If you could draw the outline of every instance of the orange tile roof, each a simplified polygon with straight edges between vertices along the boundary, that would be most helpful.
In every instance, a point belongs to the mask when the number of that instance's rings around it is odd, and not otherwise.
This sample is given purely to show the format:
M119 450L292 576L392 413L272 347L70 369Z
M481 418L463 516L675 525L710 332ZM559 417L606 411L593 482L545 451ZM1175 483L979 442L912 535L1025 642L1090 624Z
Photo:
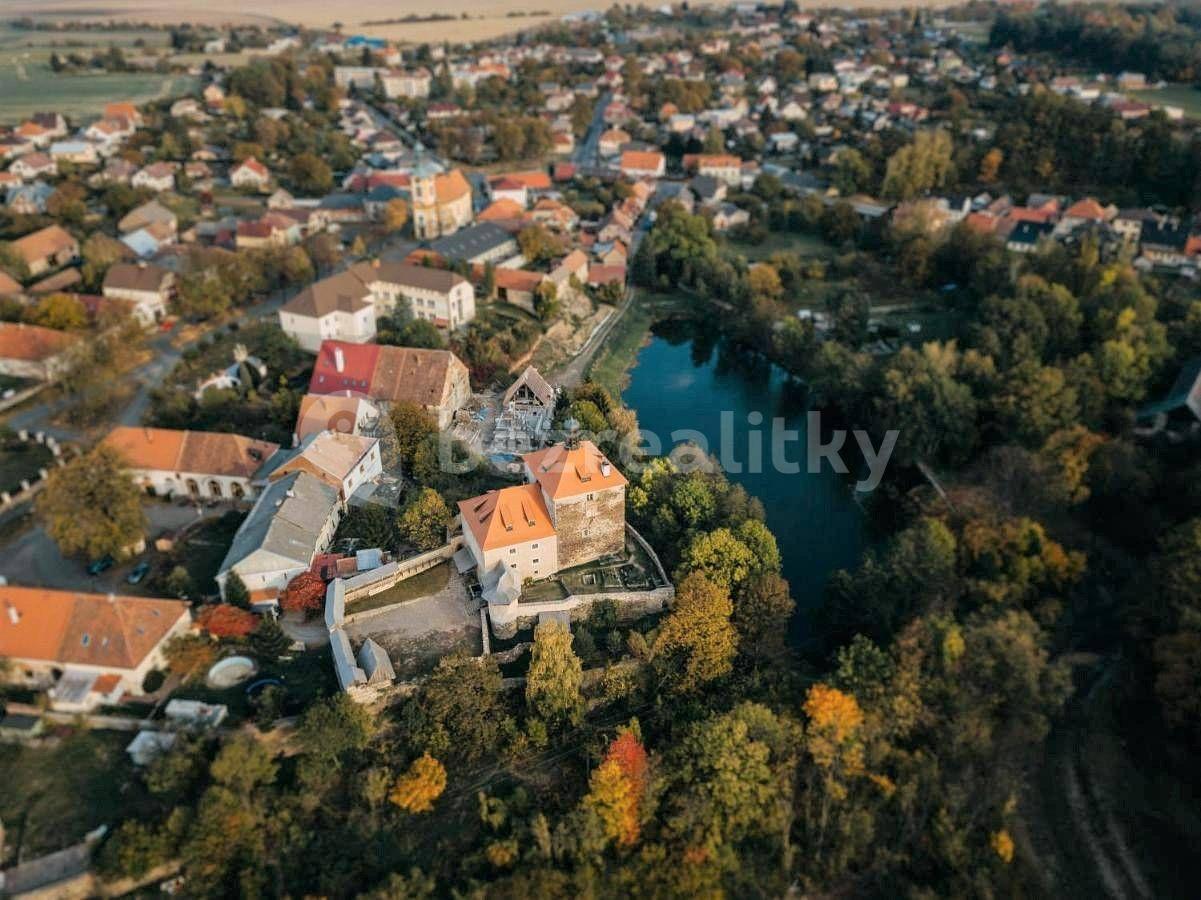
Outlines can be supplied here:
M627 485L627 480L591 441L583 440L575 449L568 449L564 443L523 455L526 468L552 501Z
M365 399L358 397L323 395L308 393L301 400L295 431L298 438L302 440L310 434L327 430L349 433L353 431L358 418L361 406L368 403Z
M508 290L528 291L532 292L536 290L545 277L543 273L512 269L500 268L494 270L494 282L496 287Z
M463 523L469 528L481 549L487 550L524 543L553 536L555 530L545 506L541 492L536 484L527 484L493 491L458 503Z
M77 342L78 337L69 333L34 325L19 323L0 322L0 359L10 359L40 362L62 353Z
M533 190L548 190L552 187L550 177L548 173L541 171L534 170L530 171L507 173L504 177L511 179L523 185L528 189Z
M133 121L139 118L139 114L135 105L130 102L110 102L105 105L103 113L103 117L107 119L116 118L126 118Z
M664 158L661 153L653 151L624 151L621 156L621 169L656 170L662 165Z
M249 478L279 449L279 445L234 434L129 426L121 426L113 430L104 440L104 444L118 451L131 468Z
M182 617L188 614L189 604L181 601L85 593L6 585L0 587L0 656L14 658L124 669L135 669Z
M1106 218L1106 212L1099 202L1092 198L1086 198L1071 205L1063 214L1065 218L1077 218L1101 221Z
M455 169L448 173L440 174L435 177L435 190L437 202L442 204L449 203L471 194L471 187L461 170Z
M524 207L518 202L508 198L502 198L492 203L478 214L477 221L481 222L521 218L524 212Z

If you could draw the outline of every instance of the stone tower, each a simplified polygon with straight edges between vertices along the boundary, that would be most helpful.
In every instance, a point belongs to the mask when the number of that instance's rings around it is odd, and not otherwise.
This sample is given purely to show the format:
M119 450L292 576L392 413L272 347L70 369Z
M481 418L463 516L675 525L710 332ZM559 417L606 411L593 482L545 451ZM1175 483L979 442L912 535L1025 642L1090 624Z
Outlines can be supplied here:
M441 168L434 162L425 158L423 147L418 143L416 150L417 159L410 176L410 188L414 234L420 240L434 239L441 235L441 226L437 195L437 177L441 172Z

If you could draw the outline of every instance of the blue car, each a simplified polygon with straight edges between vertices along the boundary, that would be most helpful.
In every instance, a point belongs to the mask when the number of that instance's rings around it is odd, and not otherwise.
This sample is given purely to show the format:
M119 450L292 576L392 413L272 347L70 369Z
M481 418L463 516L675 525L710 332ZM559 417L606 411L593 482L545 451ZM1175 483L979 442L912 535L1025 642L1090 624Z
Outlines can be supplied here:
M86 572L91 576L97 576L113 566L115 561L111 554L106 556L92 562L89 566Z

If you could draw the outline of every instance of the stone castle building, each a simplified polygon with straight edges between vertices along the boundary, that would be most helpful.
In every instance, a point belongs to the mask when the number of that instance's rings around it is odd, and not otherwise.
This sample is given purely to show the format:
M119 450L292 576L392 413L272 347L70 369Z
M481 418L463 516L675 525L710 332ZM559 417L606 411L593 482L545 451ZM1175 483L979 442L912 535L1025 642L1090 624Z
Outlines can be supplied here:
M464 539L486 591L507 574L510 581L537 580L608 555L621 554L625 546L625 478L592 442L571 440L523 456L527 484L491 492L459 503Z

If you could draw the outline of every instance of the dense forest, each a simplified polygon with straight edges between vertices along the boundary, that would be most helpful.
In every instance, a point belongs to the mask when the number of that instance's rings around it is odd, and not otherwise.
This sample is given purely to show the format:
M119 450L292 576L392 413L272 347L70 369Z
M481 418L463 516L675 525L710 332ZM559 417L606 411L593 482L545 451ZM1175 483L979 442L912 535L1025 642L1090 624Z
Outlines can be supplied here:
M1132 71L1144 73L1149 79L1189 82L1201 80L1201 16L1195 8L1186 5L1126 6L1121 5L1053 4L1026 11L1002 10L996 17L990 33L990 44L995 47L1011 47L1020 52L1047 52L1108 72Z

